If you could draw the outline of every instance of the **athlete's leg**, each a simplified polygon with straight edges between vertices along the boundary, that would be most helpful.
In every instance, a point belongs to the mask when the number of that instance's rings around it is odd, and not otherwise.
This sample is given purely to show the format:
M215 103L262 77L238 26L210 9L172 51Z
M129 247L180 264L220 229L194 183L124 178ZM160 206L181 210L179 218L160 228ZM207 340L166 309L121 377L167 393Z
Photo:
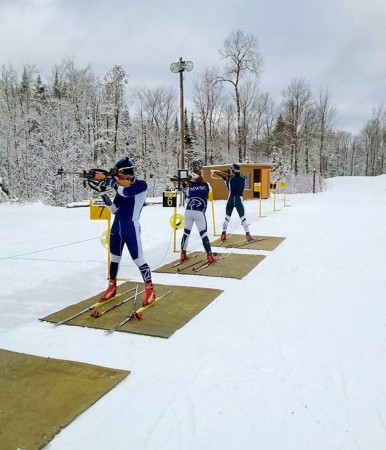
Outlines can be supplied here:
M154 302L155 296L154 287L152 281L152 276L150 268L144 258L142 250L142 245L140 233L140 225L138 221L132 222L124 222L125 226L124 239L134 263L136 264L139 269L145 285L145 296L143 300L143 304L144 306Z
M245 211L242 198L241 197L237 197L235 203L236 209L240 218L241 222L241 224L243 227L245 231L245 233L249 233L249 230L245 214Z
M124 241L121 235L120 230L119 221L113 223L110 234L110 258L109 279L116 279L118 272L119 268L119 264L121 260L124 243Z
M207 233L207 222L206 217L204 212L198 211L194 211L194 215L195 223L200 234L204 248L207 253L211 253L211 247L209 239Z
M230 219L233 211L233 209L235 206L234 201L234 197L229 197L229 198L226 205L226 213L225 218L223 224L223 233L225 233L229 224Z
M186 252L191 231L194 221L193 215L194 211L188 210L186 210L184 216L184 224L185 222L183 236L181 242L181 250Z
M123 248L124 242L119 232L119 228L118 221L116 224L114 221L110 234L110 258L109 277L109 281L108 286L104 293L102 294L101 299L103 301L107 300L115 296L116 292L116 280L117 276Z

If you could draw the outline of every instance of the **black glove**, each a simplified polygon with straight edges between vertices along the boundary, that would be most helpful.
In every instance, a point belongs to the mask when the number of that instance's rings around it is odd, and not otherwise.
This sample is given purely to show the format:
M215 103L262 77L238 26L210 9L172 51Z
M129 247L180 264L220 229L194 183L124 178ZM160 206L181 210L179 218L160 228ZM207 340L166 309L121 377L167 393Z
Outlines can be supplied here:
M112 201L110 199L107 194L103 194L102 196L101 194L101 197L106 206L110 206L112 205Z

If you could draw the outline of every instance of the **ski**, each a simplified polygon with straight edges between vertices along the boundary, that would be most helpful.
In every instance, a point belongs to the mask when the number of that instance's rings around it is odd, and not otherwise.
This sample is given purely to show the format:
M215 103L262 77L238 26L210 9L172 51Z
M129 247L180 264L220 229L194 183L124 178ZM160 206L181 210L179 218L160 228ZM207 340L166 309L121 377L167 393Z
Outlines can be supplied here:
M221 240L221 242L216 246L218 247L222 246L229 238L229 237L233 235L230 234L228 235L227 235L225 240Z
M133 295L115 304L104 310L100 311L97 309L93 309L91 313L89 314L93 317L98 318L110 311L133 299L135 299L138 294L141 294L145 292L145 290L143 290L141 291L137 293L137 292Z
M200 255L202 255L202 253L197 253L192 256L188 255L188 258L185 260L181 261L181 260L166 268L169 269L176 267L189 261L189 260L194 258Z
M245 240L237 242L234 244L230 244L225 247L227 248L238 248L249 244L255 242L255 239L250 239L252 240Z
M195 261L187 265L182 266L184 267L179 267L177 268L177 272L181 272L181 271L191 267L197 264L199 264ZM202 253L198 254L201 256L202 256ZM200 262L204 262L207 260L204 260Z
M85 308L79 312L72 315L55 323L54 325L57 326L65 323L85 313L94 309L96 309L112 301L113 301L127 293L134 291L137 288L133 288L129 289L121 293L116 294L115 296L107 300L103 301L99 301L90 306Z
M263 241L270 238L266 237L265 238L255 239L253 238L250 240L249 241L245 240L237 242L234 244L230 244L225 247L228 248L238 248L247 245L251 243Z
M212 263L206 262L200 265L198 265L192 268L193 271L197 272L202 270L210 266L215 263L224 259L232 254L233 253L228 253L223 256L216 258L216 261Z
M153 302L148 305L143 306L134 311L133 313L129 315L120 322L113 327L108 330L106 330L107 333L111 333L115 331L131 320L135 318L139 320L143 319L143 312L149 308L155 305L158 301L167 296L173 291L170 290L155 298L154 302Z

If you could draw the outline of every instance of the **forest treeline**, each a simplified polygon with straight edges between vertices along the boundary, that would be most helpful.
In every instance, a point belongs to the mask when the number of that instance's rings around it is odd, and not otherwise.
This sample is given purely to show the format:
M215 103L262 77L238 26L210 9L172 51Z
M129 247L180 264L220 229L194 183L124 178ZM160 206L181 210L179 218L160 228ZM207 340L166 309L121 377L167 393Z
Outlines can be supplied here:
M176 173L180 159L179 101L176 87L128 87L129 74L120 66L115 66L103 77L96 76L90 67L77 68L73 59L66 59L53 68L51 75L44 79L34 66L25 65L20 74L9 66L2 65L0 77L0 200L41 201L48 204L61 205L88 197L76 176L56 176L59 167L72 172L87 168L111 168L119 157L128 155L135 163L137 174L149 181L149 195L160 195L167 184L167 176ZM308 179L315 170L322 177L350 175L378 175L386 172L386 110L379 106L357 136L334 126L338 114L328 85L320 87L319 92L312 92L309 83L301 77L292 79L282 92L280 104L275 104L269 93L260 91L259 80L264 67L256 36L237 30L230 33L219 50L218 65L206 69L194 79L191 98L185 100L189 107L185 109L184 129L185 167L190 167L237 162L258 162L272 164L275 179Z

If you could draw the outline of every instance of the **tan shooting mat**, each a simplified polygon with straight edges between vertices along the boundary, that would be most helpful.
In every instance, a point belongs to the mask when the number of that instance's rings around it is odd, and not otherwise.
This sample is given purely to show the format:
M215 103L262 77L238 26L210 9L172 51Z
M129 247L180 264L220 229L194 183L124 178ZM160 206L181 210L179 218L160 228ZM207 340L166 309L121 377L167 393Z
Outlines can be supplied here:
M26 449L30 450L41 449L58 433L78 416L125 378L131 372L82 363L34 356L0 349L0 449L7 450Z

